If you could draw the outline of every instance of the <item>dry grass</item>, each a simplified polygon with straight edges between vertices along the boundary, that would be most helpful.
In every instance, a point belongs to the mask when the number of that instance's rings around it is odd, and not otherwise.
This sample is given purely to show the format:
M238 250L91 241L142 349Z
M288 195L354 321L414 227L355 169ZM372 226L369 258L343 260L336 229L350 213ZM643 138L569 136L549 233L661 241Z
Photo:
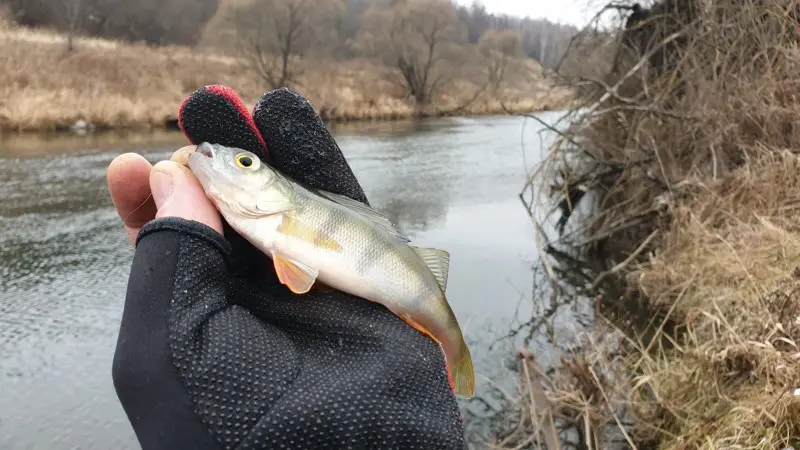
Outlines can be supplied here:
M251 106L266 90L230 57L181 47L153 48L98 39L78 39L76 50L69 54L65 52L64 38L56 33L21 29L5 24L0 30L0 130L45 130L68 126L80 118L98 127L120 128L161 127L167 118L174 118L181 100L202 85L218 83L233 86ZM317 107L324 119L334 121L407 118L414 114L413 104L403 97L402 91L384 80L383 73L386 69L369 61L355 60L341 63L317 61L307 67L297 89ZM533 111L564 106L569 95L566 89L553 89L534 64L503 94L509 107L521 111ZM466 103L478 89L466 80L459 82L423 114L447 113ZM465 115L503 113L502 105L484 95L455 113Z
M671 431L677 437L664 440L666 444L711 448L782 448L797 444L800 437L800 399L792 393L800 384L800 228L796 219L800 206L800 158L793 152L762 149L765 153L719 182L708 185L700 182L686 189L691 191L691 200L678 202L669 208L673 220L658 255L630 275L647 298L651 309L671 312L671 318L685 328L672 350L654 346L637 364L642 385L634 394L638 419L644 423ZM641 433L652 440L660 437L654 433Z
M67 55L63 41L57 34L6 27L0 35L0 93L3 99L0 103L0 130L46 130L70 125L80 118L99 127L123 128L147 126L163 126L165 119L175 116L177 108L184 96L201 85L205 81L234 81L220 73L212 73L204 69L225 67L224 63L193 55L184 49L174 48L154 50L142 45L127 45L96 39L80 39L74 52Z
M573 284L581 294L599 295L597 329L588 334L590 342L568 358L546 389L554 414L577 426L590 448L617 448L597 436L611 424L624 448L778 449L800 445L800 398L793 393L800 385L800 160L799 98L800 54L793 15L800 5L796 0L724 0L697 2L673 0L664 9L672 14L654 33L656 43L671 42L668 63L642 63L653 51L626 58L618 71L600 80L588 80L598 88L582 109L573 111L570 125L534 178L537 185L551 184L554 175L562 178L550 193L557 202L580 181L597 195L596 212L548 244L567 250L589 270L588 282ZM597 336L617 335L622 346L596 346ZM560 273L570 270L564 258L545 259ZM514 444L536 429L530 425L515 434ZM530 377L522 377L523 393L530 384ZM521 410L530 409L530 402L521 401Z

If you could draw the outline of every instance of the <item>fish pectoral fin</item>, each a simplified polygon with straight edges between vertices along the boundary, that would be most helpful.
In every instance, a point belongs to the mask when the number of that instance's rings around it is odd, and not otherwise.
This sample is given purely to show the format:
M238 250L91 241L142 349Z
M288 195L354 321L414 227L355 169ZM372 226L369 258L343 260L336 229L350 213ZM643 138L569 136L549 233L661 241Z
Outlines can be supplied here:
M305 294L310 290L318 275L318 270L311 267L303 263L293 260L278 253L273 252L272 258L274 263L274 267L280 282L288 287L294 294Z
M384 214L361 202L346 196L332 193L327 191L319 191L321 195L338 204L358 214L362 217L368 220L379 229L393 236L404 243L411 241L399 231Z
M433 274L443 294L446 290L449 271L450 254L444 250L433 248L424 248L411 246L418 255Z

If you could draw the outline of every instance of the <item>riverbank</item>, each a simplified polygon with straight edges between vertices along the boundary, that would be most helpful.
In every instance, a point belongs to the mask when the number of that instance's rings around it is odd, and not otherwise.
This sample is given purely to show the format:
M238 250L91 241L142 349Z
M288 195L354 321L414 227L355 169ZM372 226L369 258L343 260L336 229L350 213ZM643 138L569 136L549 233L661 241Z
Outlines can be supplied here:
M561 202L566 194L580 211L591 202L596 208L584 221L569 219L565 233L549 235L550 252L543 264L559 275L552 282L596 299L596 328L578 336L553 377L540 375L529 357L524 359L521 381L520 426L508 434L511 445L545 435L542 422L529 414L548 401L558 429L571 427L589 448L611 448L609 429L624 448L779 449L800 446L800 280L800 228L796 219L800 205L800 128L800 103L794 91L800 82L800 52L796 44L795 27L778 2L765 1L755 9L744 6L729 15L680 11L681 18L666 14L663 37L680 30L687 38L666 51L682 55L642 63L630 58L617 73L608 75L588 104L573 113L571 123L536 176L536 183L550 186L554 175L564 182L549 201ZM593 195L574 196L579 184ZM562 290L553 295L564 302Z
M206 84L226 84L237 90L250 106L267 90L244 71L234 58L175 46L160 48L96 39L77 38L74 51L67 54L63 36L45 31L24 29L6 25L0 28L0 93L4 100L0 104L0 131L44 131L69 128L80 120L97 129L138 129L174 127L179 102L196 89ZM405 119L415 116L503 114L506 108L518 113L555 109L567 106L571 98L570 91L553 85L534 61L528 60L524 69L496 99L483 92L475 98L481 86L468 78L458 79L429 107L420 112L404 96L404 92L385 78L387 68L365 58L340 62L320 61L308 63L296 89L309 99L326 122Z

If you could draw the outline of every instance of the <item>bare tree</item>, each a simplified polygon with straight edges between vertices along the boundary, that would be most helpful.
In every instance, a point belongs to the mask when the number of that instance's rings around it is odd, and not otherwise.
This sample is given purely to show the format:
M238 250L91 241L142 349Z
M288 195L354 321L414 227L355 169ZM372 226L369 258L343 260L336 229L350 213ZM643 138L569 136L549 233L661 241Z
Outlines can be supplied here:
M235 47L246 66L256 74L272 89L296 84L298 76L302 74L302 68L298 64L308 50L317 42L320 34L333 28L327 21L334 21L344 8L339 0L257 0L250 4L233 10L230 19L230 23L235 31L236 39Z
M406 0L395 2L393 6L386 8L376 5L372 7L365 13L361 38L363 42L368 42L371 49L399 71L399 84L403 85L419 106L428 104L444 85L450 80L450 76L443 68L448 43L452 42L458 35L458 18L453 5L447 0Z
M85 0L60 0L63 11L63 14L67 24L67 51L71 52L74 48L74 35L80 30L85 14L86 4Z
M493 94L496 95L499 91L509 69L515 59L524 56L522 42L522 38L519 32L511 29L489 29L479 38L478 45L479 49L482 55L487 61L487 78Z
M27 25L53 25L65 31L66 37L67 51L72 51L74 47L74 36L80 32L85 18L89 15L91 5L89 0L11 0L8 4L11 12L20 23Z
M67 36L67 45L70 50L74 47L74 36L81 34L145 42L156 45L163 44L177 44L194 45L204 26L215 13L220 0L0 0L0 5L5 4L9 6L12 16L16 22L23 25L52 27L63 31Z

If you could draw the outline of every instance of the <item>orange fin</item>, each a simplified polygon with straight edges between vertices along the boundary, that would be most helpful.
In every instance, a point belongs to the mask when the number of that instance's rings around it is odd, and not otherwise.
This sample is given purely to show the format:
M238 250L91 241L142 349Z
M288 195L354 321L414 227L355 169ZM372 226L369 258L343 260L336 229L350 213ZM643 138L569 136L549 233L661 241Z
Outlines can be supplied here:
M310 290L315 281L318 274L317 270L297 261L285 257L278 253L273 252L272 258L274 263L274 267L280 282L288 287L294 294L305 294Z
M434 341L440 348L446 360L446 355L440 341L429 331L423 326L409 315L404 313L399 315L403 320L416 330L425 335ZM455 391L455 383L449 365L446 361L446 372L451 389Z

